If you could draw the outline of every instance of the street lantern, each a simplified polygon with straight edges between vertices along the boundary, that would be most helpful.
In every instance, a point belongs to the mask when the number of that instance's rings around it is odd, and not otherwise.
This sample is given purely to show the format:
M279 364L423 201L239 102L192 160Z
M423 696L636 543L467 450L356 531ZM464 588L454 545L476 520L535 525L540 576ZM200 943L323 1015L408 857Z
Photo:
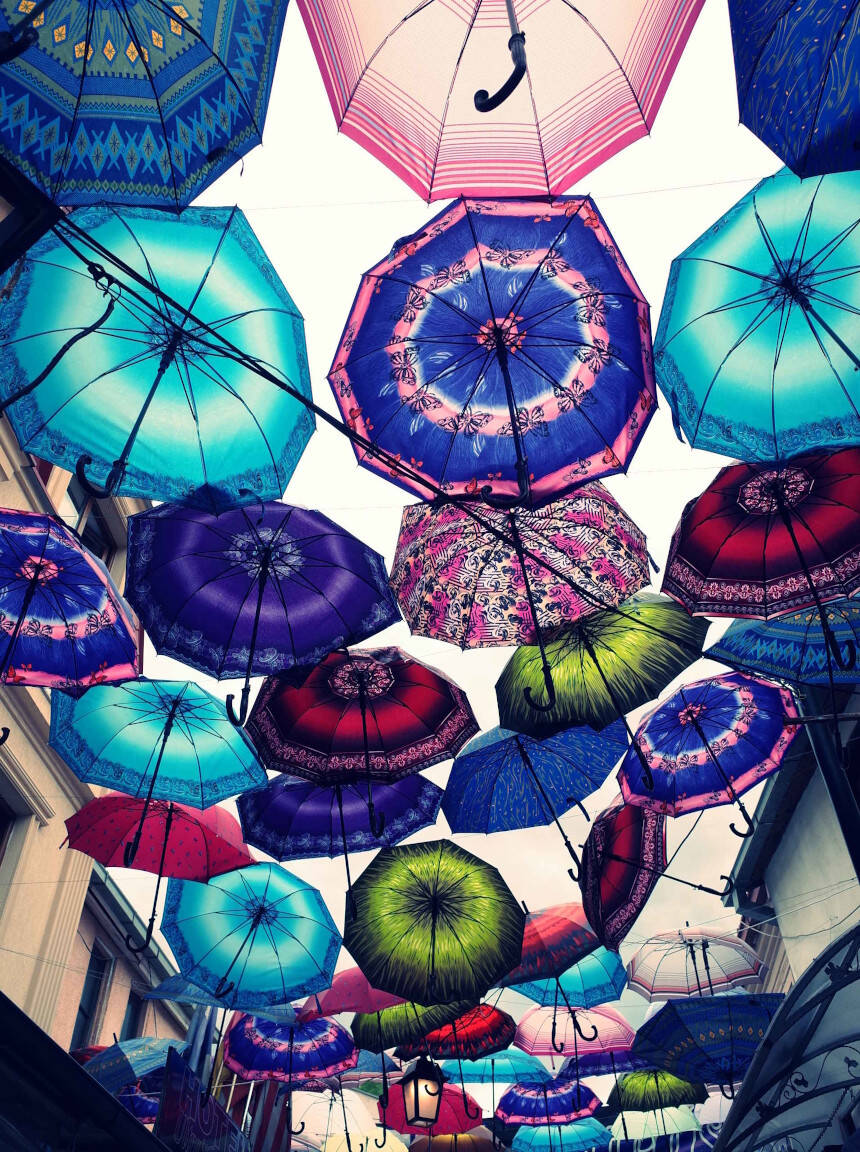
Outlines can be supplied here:
M404 1098L406 1122L411 1127L419 1127L432 1128L438 1120L442 1093L445 1077L440 1067L422 1054L418 1059L412 1070L400 1080Z

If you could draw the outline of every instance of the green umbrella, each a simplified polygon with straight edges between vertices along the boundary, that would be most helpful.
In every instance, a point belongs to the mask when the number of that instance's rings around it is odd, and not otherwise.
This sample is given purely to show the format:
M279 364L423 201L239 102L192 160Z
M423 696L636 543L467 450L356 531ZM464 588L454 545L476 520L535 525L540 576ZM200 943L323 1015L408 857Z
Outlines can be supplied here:
M378 1012L357 1014L353 1017L351 1029L355 1043L360 1048L375 1052L379 1052L415 1041L426 1034L450 1023L474 1006L474 1001L466 1000L434 1005L427 1007L410 1002L387 1007Z
M704 1084L687 1081L663 1070L642 1070L630 1073L619 1079L612 1091L606 1105L612 1110L644 1112L706 1102L709 1095Z
M693 617L668 597L644 592L625 601L619 608L600 612L563 631L545 643L548 665L544 666L538 646L521 646L506 666L496 686L501 726L538 736L577 724L587 724L599 729L652 699L679 673L700 655L709 624L705 618Z
M354 915L347 909L345 945L374 987L422 1004L446 1003L459 999L479 1000L497 981L520 962L525 914L497 870L468 852L445 840L386 848L378 853L353 887Z

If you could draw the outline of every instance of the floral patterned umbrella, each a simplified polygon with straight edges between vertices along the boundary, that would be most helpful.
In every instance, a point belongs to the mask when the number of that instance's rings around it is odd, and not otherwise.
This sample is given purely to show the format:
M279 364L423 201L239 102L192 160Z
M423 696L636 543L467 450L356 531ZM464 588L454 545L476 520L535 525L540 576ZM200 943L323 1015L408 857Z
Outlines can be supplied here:
M321 1017L303 1024L287 1025L245 1014L237 1014L226 1031L223 1044L224 1065L244 1080L278 1080L304 1089L308 1080L329 1078L354 1067L358 1059L358 1051L348 1031L333 1020Z
M503 1094L495 1111L496 1117L508 1124L519 1124L531 1126L541 1126L567 1124L594 1114L601 1107L601 1101L590 1088L568 1079L557 1078L549 1081L515 1083Z

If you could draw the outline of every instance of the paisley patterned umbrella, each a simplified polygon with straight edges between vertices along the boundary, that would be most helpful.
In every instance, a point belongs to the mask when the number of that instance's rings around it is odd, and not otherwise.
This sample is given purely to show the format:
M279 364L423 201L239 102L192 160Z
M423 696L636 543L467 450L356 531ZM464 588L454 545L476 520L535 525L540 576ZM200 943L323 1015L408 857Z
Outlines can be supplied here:
M358 1051L348 1031L333 1020L321 1017L303 1024L286 1025L244 1014L237 1014L225 1034L223 1045L224 1065L244 1080L277 1080L306 1089L306 1080L332 1077L355 1066L358 1058Z
M421 1039L399 1045L394 1054L402 1060L410 1060L424 1053L437 1060L451 1058L461 1061L474 1061L494 1053L500 1053L512 1043L516 1030L516 1024L510 1015L489 1004L481 1003L443 1026L425 1034Z
M511 1086L502 1096L495 1112L496 1116L505 1123L538 1126L568 1124L592 1115L601 1107L601 1101L590 1088L566 1079L558 1078L550 1081L534 1082L519 1082Z

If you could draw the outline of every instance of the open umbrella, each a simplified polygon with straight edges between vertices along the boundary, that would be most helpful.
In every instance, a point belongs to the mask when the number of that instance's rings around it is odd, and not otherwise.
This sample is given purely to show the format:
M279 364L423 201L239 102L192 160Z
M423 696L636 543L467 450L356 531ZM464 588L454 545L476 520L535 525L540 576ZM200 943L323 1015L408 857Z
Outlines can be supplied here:
M333 1077L355 1066L359 1054L348 1031L333 1020L321 1017L301 1025L286 1025L244 1014L237 1014L227 1030L224 1039L224 1065L243 1080L277 1080L306 1089L306 1080Z
M628 985L649 1001L670 999L685 996L703 996L727 991L758 980L766 967L753 948L737 936L724 934L709 928L685 928L651 937L634 954L628 964Z
M587 1117L570 1124L551 1127L523 1126L516 1132L511 1147L513 1152L605 1152L609 1148L612 1135L608 1129L593 1117Z
M419 1039L400 1044L395 1051L395 1056L402 1060L409 1060L425 1054L437 1060L452 1058L461 1062L485 1058L492 1053L500 1053L509 1046L514 1039L516 1024L510 1015L487 1003L481 1003L463 1013L454 1020L425 1034Z
M401 1045L416 1043L428 1033L438 1029L467 1012L474 1004L466 999L449 1003L439 1003L428 1006L418 1005L411 1001L401 1002L371 1013L359 1013L354 1016L351 1025L353 1036L359 1047L378 1053Z
M390 579L400 606L413 634L442 639L466 648L539 642L542 633L621 601L643 588L650 581L644 536L601 484L595 482L582 486L569 495L537 509L504 509L485 504L419 503L405 507ZM486 523L497 531L487 532Z
M804 181L785 170L764 180L673 261L655 344L655 361L659 384L671 407L676 424L692 446L751 461L781 460L809 451L860 443L860 393L855 328L860 247L856 201L860 183L857 173Z
M571 901L527 913L519 963L496 982L502 987L516 986L528 980L543 979L555 979L599 946L599 942L586 919L583 907Z
M136 628L130 612L103 563L85 548L77 534L53 517L26 511L0 509L0 683L6 685L40 686L78 689L99 683L129 679L138 676Z
M479 998L520 959L526 917L497 870L449 841L438 840L380 850L354 885L355 916L347 916L344 944L373 985L423 1004L443 1003L459 998Z
M632 1042L633 1030L624 1018L615 1010L604 1005L590 1009L574 1008L568 1013L556 1015L553 1008L535 1007L526 1012L519 1022L514 1044L531 1055L554 1057L563 1052L574 1057L574 1071L577 1057L593 1050L602 1051L614 1045L620 1048ZM591 1035L585 1033L586 1028L590 1029Z
M622 0L610 11L592 2L574 10L560 0L534 8L508 0L506 21L502 6L481 2L452 10L432 4L417 8L407 0L389 6L382 15L370 0L355 0L333 8L320 0L300 0L299 5L339 128L383 162L425 199L445 198L466 190L480 196L507 194L540 195L563 190L625 146L649 132L683 47L701 8L701 0ZM560 62L577 60L576 75L570 76ZM502 83L510 67L504 46L508 45L515 66L512 75ZM502 84L493 97L486 91ZM504 111L491 114L504 101Z
M145 999L159 999L175 1001L181 1003L223 1008L223 1001L210 992L190 981L179 972L162 981L155 987L144 993ZM255 1010L255 1014L277 1022L289 1025L296 1021L296 1012L289 1003L264 1006ZM244 1011L240 996L233 1005L237 1011Z
M737 83L740 120L801 177L857 168L855 143L860 133L860 114L853 101L845 101L842 80L855 69L860 18L856 6L813 0L787 5L775 0L730 0L729 9Z
M544 1008L557 1002L560 988L569 1003L588 1008L620 997L627 983L626 970L617 952L600 947L576 963L556 979L524 982L512 988Z
M207 884L173 879L169 881L161 929L176 957L181 973L215 995L226 1008L240 1002L249 1006L281 1004L329 985L342 941L318 891L277 865L259 864L211 879Z
M306 397L311 397L302 318L239 209L192 208L175 218L151 210L96 207L77 212L31 246L15 286L4 306L6 331L0 352L0 409L5 409L23 449L75 472L90 493L126 495L196 503L216 510L248 499L280 497L313 430L313 419L303 404L244 365L223 341L242 352L265 348L268 370ZM128 269L109 276L103 265L115 257ZM48 318L44 300L52 301Z
M496 1152L497 1146L492 1132L486 1126L480 1126L464 1133L455 1133L448 1135L426 1135L413 1137L410 1142L410 1152Z
M298 1012L298 1018L302 1023L317 1016L331 1016L346 1012L361 1013L373 1013L401 1003L402 999L391 994L372 987L360 968L352 967L339 971L334 975L330 987L314 994L302 1005Z
M472 1097L448 1084L441 1086L441 1096L437 1121L430 1130L431 1134L449 1135L469 1131L479 1126L483 1119L481 1108ZM384 1125L404 1134L426 1136L429 1130L425 1127L410 1126L407 1121L403 1089L396 1083L392 1088L387 1106L381 1100L378 1104L379 1117Z
M97 1053L85 1063L86 1071L109 1092L115 1093L165 1065L169 1049L174 1048L181 1053L188 1047L183 1041L173 1038L163 1039L148 1036L116 1042Z
M708 1096L705 1084L689 1082L663 1070L635 1071L623 1076L613 1089L606 1106L619 1111L633 1111L644 1112L682 1105L692 1105L704 1102Z
M462 1075L463 1082L481 1084L504 1084L525 1081L538 1082L552 1078L540 1060L514 1048L509 1048L505 1050L472 1060L462 1060L459 1064L453 1060L443 1062L442 1069L446 1076Z
M251 675L268 674L292 667L313 665L335 647L361 641L400 618L390 592L383 558L329 518L316 512L271 500L260 505L230 510L217 515L173 505L162 505L132 517L129 526L128 595L157 649L219 679L245 675L238 724L247 717Z
M681 1137L688 1137L699 1133L701 1127L691 1107L686 1104L654 1111L622 1113L612 1124L611 1131L617 1145L643 1152L643 1147L659 1147L662 1152L672 1152L681 1146Z
M641 1134L639 1139L614 1139L612 1146L613 1152L708 1152L715 1147L722 1128L721 1123L702 1123L700 1128L690 1128L683 1130L677 1130L670 1125L668 1133L655 1135L653 1126L647 1129L649 1134L645 1135L646 1128L641 1123L633 1129ZM689 1111L685 1106L676 1110L666 1110L672 1115L680 1113L675 1123L689 1123ZM636 1117L648 1117L643 1112ZM694 1116L698 1124L698 1117Z
M585 481L625 470L650 417L655 402L648 306L592 201L585 196L543 201L474 201L460 198L412 236L396 243L391 253L363 277L329 376L345 421L387 456L357 446L360 462L425 498L431 495L479 496L482 491L531 505L561 495Z
M594 1114L601 1106L601 1102L594 1092L585 1086L566 1079L558 1078L548 1081L515 1083L502 1096L495 1112L496 1116L506 1123L539 1126L567 1124Z

